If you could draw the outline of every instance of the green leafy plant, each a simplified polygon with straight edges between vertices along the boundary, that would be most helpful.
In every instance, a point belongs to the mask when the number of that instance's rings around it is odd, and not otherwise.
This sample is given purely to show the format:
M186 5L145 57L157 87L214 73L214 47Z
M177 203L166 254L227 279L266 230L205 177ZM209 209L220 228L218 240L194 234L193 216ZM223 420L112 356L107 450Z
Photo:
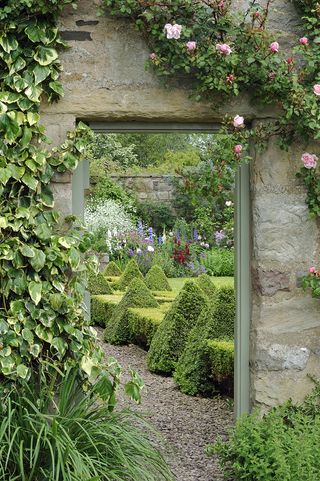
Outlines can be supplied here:
M118 266L114 261L112 261L108 263L103 273L105 277L119 277L121 276L122 272Z
M201 264L205 266L207 273L213 276L234 276L234 251L224 248L215 248L207 252L205 256L200 260Z
M170 291L172 290L167 278L166 277L161 267L154 264L148 272L145 278L145 282L147 286L150 290L157 291Z
M103 274L99 272L99 273L90 275L88 285L88 289L92 295L107 294L112 294L113 292L109 282L106 279Z
M143 280L143 276L135 259L131 259L126 266L124 271L120 277L120 278L117 284L118 289L123 290L127 287L134 278L137 278Z
M217 295L217 288L213 283L210 276L207 274L201 274L197 279L196 281L199 286L206 295L207 296L209 301L212 302L214 301Z
M195 324L202 310L207 308L207 303L206 297L201 289L194 283L188 280L164 318L152 340L147 359L149 369L153 372L172 373L177 362L186 344L189 332Z

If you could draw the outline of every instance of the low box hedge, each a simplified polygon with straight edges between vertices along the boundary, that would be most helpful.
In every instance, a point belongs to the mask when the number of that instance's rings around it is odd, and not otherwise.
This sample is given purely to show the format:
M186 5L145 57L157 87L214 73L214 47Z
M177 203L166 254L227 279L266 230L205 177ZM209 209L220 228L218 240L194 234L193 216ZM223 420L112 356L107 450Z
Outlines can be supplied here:
M156 300L160 303L173 302L177 296L177 293L172 291L152 291L154 296L155 296Z
M105 295L114 293L113 292L113 290L110 284L107 280L103 275L102 273L96 273L98 274L94 274L90 275L88 285L88 289L91 295L96 295L105 294Z
M96 324L102 327L106 327L107 322L111 319L115 308L122 298L122 293L111 295L93 295L91 298L91 320L92 324Z
M211 376L214 383L226 383L228 384L233 382L234 364L234 340L228 340L208 339L207 342L211 370Z
M129 308L129 324L132 335L132 342L146 349L148 349L155 334L159 326L163 320L165 313L161 310L157 308Z

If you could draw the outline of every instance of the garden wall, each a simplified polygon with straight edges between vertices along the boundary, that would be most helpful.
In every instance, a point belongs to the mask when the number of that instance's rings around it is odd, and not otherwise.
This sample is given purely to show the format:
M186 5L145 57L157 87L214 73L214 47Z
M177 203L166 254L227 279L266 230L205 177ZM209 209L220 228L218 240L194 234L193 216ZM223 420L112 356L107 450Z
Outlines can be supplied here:
M134 175L111 175L110 177L121 184L124 188L132 190L137 196L140 201L149 201L153 202L155 201L170 204L172 200L174 191L174 187L172 182L174 177L173 175L145 174L136 174Z
M309 149L306 145L293 146L288 153L280 151L273 138L265 152L256 154L252 167L251 184L252 211L251 216L252 264L252 305L250 355L251 361L251 390L252 400L266 406L272 406L290 397L300 400L312 385L306 374L318 376L320 371L320 318L319 301L313 299L299 288L299 277L319 259L319 233L315 221L309 220L304 191L295 178L302 151ZM68 10L61 20L61 27L71 46L62 56L64 71L62 79L65 87L65 99L51 106L43 105L43 121L55 143L62 142L68 129L73 127L77 119L111 121L217 122L221 120L226 112L232 115L241 114L248 120L276 118L276 108L261 108L257 103L251 104L245 96L221 108L191 101L185 88L163 89L152 73L145 71L145 62L149 52L143 40L127 21L95 17L96 3L92 0L81 0L78 11ZM297 19L291 1L277 0L272 7L272 26L279 31L274 36L282 46L296 42ZM55 178L54 189L57 207L69 214L72 204L71 175Z

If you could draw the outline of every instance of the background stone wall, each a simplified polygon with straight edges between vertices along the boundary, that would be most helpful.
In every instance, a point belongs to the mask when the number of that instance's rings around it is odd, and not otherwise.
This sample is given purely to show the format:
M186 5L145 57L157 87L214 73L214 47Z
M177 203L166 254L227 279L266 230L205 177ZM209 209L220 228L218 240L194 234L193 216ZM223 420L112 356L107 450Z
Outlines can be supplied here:
M305 193L295 178L302 150L313 149L307 146L293 146L288 153L280 151L273 139L265 152L256 154L251 174L252 220L251 234L252 242L252 305L250 351L251 387L252 400L266 406L272 406L290 397L301 399L313 386L306 374L319 375L320 367L320 301L313 299L299 288L299 276L319 260L319 233L315 220L310 220L305 202ZM42 118L55 144L63 142L67 130L75 125L77 119L111 121L219 122L227 111L231 115L241 114L248 120L276 118L277 114L275 107L261 108L256 101L252 103L244 96L220 107L191 101L187 88L163 89L153 74L145 71L145 61L149 54L147 46L128 21L96 17L96 2L92 0L80 0L78 11L67 10L61 21L61 27L71 46L62 56L64 71L62 78L65 89L65 98L52 106L43 105ZM271 26L275 31L274 36L283 48L297 42L298 19L290 0L276 0L271 7ZM64 213L71 212L72 202L70 175L55 178L56 206ZM236 3L237 8L243 8L246 2L241 0Z

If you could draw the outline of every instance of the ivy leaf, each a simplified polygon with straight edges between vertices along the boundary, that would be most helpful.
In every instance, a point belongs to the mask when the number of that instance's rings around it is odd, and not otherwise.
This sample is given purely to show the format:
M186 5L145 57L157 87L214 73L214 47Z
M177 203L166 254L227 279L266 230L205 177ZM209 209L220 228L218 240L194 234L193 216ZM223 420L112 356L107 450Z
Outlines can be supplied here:
M29 258L33 258L35 255L35 250L27 245L26 244L22 246L21 246L19 250L20 250L21 254L25 257Z
M29 369L24 365L23 364L19 364L17 367L17 373L18 377L23 378L21 379L26 379L29 373Z
M6 140L10 143L14 142L19 135L21 131L19 124L5 113L4 113L0 115L0 130L4 131L4 136Z
M18 57L14 63L12 65L9 72L9 75L12 75L25 68L26 66L26 62L22 57Z
M42 188L40 195L40 198L43 204L44 205L48 207L53 207L54 205L54 198L53 194L51 190L48 186L43 185Z
M36 103L40 102L40 97L42 93L42 89L34 85L30 85L24 92L28 99L33 102Z
M60 96L62 97L64 95L64 91L63 87L61 83L57 81L54 81L49 83L49 87L54 91Z
M18 47L18 43L14 35L3 35L1 36L0 37L0 44L2 47L4 51L10 54L10 52L17 49Z
M40 114L36 112L27 112L27 120L30 126L35 125L40 119Z
M73 270L76 270L79 266L81 258L80 255L79 251L73 247L71 247L69 254L69 258L70 264Z
M67 347L67 343L60 337L57 337L53 338L51 345L57 350L61 357L65 354Z
M34 344L30 346L30 352L34 357L38 357L41 351L41 346L38 344Z
M40 65L45 66L52 64L58 57L58 53L55 49L41 46L37 46L36 53L33 58L37 61Z
M41 299L42 295L42 283L40 282L31 281L28 286L28 290L31 298L35 304L36 305L38 305Z
M53 336L50 330L45 328L40 324L38 324L35 329L35 332L38 337L43 340L49 343L51 343L53 338Z
M44 252L39 249L34 249L34 256L31 258L30 263L35 271L38 272L44 267L46 259Z
M22 182L26 185L32 190L35 191L38 185L38 181L32 174L28 173L26 173L22 178Z
M24 340L25 340L30 344L32 344L34 341L34 337L32 331L29 329L23 329L21 333Z
M25 172L25 168L20 166L18 166L15 164L9 164L7 168L9 172L11 177L12 177L16 180L20 180L22 176L23 176Z
M35 235L41 240L46 240L50 239L52 235L52 231L51 230L45 223L40 223L42 224L37 225L34 230Z
M37 64L33 71L33 73L35 80L35 86L36 86L44 81L49 75L51 71L51 70L49 67L38 65Z

